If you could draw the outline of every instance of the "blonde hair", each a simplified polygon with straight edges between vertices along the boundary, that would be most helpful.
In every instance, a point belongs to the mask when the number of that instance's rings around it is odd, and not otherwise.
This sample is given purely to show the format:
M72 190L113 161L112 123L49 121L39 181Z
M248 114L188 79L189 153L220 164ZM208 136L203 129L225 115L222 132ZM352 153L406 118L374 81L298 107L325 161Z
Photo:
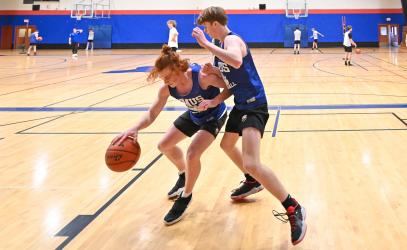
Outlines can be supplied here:
M189 66L189 60L187 59L181 59L179 55L176 53L172 51L171 47L167 46L169 45L163 44L160 56L156 59L155 64L153 68L150 72L147 78L148 81L152 81L156 79L157 78L159 73L168 67L169 67L171 71L178 71L185 72L188 70Z
M177 24L175 20L169 20L168 19L167 24L170 24L174 27L176 27Z
M201 25L205 22L207 22L212 23L216 21L225 26L227 24L228 20L228 18L226 14L224 9L220 7L216 7L212 6L203 10L197 20L197 22L200 26Z

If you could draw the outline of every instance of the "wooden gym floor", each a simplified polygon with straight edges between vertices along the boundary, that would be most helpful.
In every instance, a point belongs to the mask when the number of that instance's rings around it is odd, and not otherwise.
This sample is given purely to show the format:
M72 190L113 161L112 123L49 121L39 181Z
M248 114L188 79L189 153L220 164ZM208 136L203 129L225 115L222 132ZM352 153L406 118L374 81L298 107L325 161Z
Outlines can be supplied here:
M152 102L159 83L146 84L146 72L133 72L153 64L159 50L98 50L87 55L81 50L77 60L72 59L68 50L40 50L38 56L26 57L18 52L0 51L0 223L0 249L260 249L401 249L407 245L407 156L407 50L403 48L396 50L386 48L363 49L363 54L354 56L354 67L344 67L342 48L316 50L304 49L300 55L293 55L291 49L253 49L254 59L265 86L270 107L270 117L262 144L262 161L276 172L290 193L306 207L308 230L305 240L296 247L291 246L289 226L273 218L272 210L284 211L280 203L266 191L253 195L244 203L233 203L228 196L244 177L219 148L220 136L203 156L202 171L194 192L194 198L183 221L169 227L164 226L163 217L173 204L165 196L177 179L177 170L156 148L156 143L182 109L183 105L172 99L154 124L139 135L143 155L133 170L123 173L113 173L104 165L104 153L111 139L117 134L133 125ZM198 63L210 62L211 57L205 50L191 49L180 53ZM188 144L187 140L180 144L184 150Z

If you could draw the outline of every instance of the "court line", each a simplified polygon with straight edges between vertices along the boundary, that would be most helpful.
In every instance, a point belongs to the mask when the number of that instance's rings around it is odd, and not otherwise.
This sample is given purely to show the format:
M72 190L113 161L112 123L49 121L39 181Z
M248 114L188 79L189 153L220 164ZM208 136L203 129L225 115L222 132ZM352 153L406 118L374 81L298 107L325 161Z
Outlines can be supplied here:
M144 85L140 87L120 94L91 105L87 107L0 107L0 112L81 112L79 111L86 112L90 111L95 112L107 112L130 111L148 111L150 107L93 107L93 106L112 99L121 95L131 92L149 85ZM325 110L348 109L381 109L398 108L402 109L407 108L407 103L403 104L347 104L325 105L269 105L268 108L270 110L277 110L281 107L281 110ZM174 106L163 107L163 111L185 111L186 107ZM232 107L228 105L228 110L232 110Z
M281 107L279 107L277 111L277 113L273 129L272 137L276 137L278 124L280 115Z
M44 65L41 65L37 67L23 68L14 68L0 67L0 69L13 70L20 70L37 69L45 68L47 67L56 65L61 64L67 62L67 58L62 57L58 59L62 59L63 60L56 63ZM45 58L48 56L42 56L41 57ZM37 57L39 57L38 55Z
M338 129L320 130L279 130L278 132L286 133L295 132L293 133L300 132L363 132L382 131L407 131L407 127L406 129L395 129L383 128L380 128L376 129L342 129L344 130Z
M66 225L56 234L53 236L69 236L56 248L57 250L62 249L65 247L78 235L93 221L105 210L119 197L140 177L149 169L164 155L160 153L156 158L152 161L139 173L134 177L124 186L111 198L103 205L92 215L79 215L72 220L71 222Z
M371 55L369 54L365 54L368 56L374 59L379 60L392 65L395 66L405 69L407 69L407 67L401 66L403 65L398 65L396 64L385 60Z
M394 71L381 66L368 61L368 60L361 58L358 59L363 60L377 67L382 69L383 71L391 73L394 75L398 76L404 79L407 79L407 77L399 74L395 72Z
M61 67L59 68L55 68L49 69L26 73L21 74L17 75L12 75L1 78L0 79L4 79L9 78L16 77L33 74L34 73L41 73L50 71L63 69L67 69L67 67ZM112 62L112 61L111 57L110 59L101 61L99 62L94 62L98 64L98 65L104 63L108 63ZM70 67L70 69L75 68L86 66L86 62L84 63ZM124 58L119 58L115 60L122 59ZM130 58L132 57L128 57L126 58ZM139 55L134 55L137 56Z
M361 77L346 75L341 74L334 72L332 72L319 68L318 64L321 62L326 61L333 59L339 60L336 58L326 58L328 59L323 59L319 60L314 63L313 63L312 67L317 70L328 74L339 76L347 78L352 78L360 80L369 81L377 83L386 83L401 84L405 84L407 83L403 83L394 81L382 80L378 80ZM392 71L393 75L395 75ZM403 78L407 79L407 78L403 77ZM391 71L386 71L389 72Z
M98 73L83 76L70 79L68 79L52 83L41 85L34 87L29 88L15 91L4 93L0 93L0 96L2 96L30 90L48 86L66 82L72 81L89 77L92 77L98 75L103 76L105 75L100 72L96 72ZM142 63L134 65L120 68L118 69L124 69L122 68L138 66L145 64L146 63ZM38 80L41 81L47 81L54 78L48 78L50 79ZM86 64L80 64L82 65L77 65L79 66L83 66ZM44 71L39 71L41 72L34 72L37 73L41 73ZM65 69L63 68L57 68L60 69ZM78 66L75 66L72 68L76 67ZM36 81L32 82L35 83ZM111 62L111 61L112 60L108 61Z
M393 112L392 113L393 115L407 127L407 123L396 114Z

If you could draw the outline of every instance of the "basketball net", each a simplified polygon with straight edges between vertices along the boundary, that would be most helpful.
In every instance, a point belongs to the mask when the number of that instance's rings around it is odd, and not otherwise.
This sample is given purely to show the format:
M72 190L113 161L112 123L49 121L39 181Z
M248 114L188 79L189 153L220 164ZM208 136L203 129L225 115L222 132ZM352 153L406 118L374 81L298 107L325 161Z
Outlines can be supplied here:
M301 12L300 8L297 13L296 11L298 11L296 9L292 9L292 13L293 13L295 19L298 20L300 16Z
M81 20L82 16L83 15L79 14L76 16L76 20L79 21Z

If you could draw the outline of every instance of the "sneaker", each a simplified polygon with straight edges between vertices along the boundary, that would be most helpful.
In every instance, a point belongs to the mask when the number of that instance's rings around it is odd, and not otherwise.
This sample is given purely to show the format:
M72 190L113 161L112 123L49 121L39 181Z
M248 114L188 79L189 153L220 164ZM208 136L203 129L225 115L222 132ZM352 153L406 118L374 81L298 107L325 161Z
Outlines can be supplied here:
M179 197L184 189L185 183L185 173L181 173L183 174L180 174L178 179L176 183L172 189L168 192L168 199L175 199Z
M348 63L345 59L345 66L348 66Z
M252 181L244 180L246 181L242 181L240 186L237 188L233 190L232 189L231 199L236 200L242 199L248 196L259 192L264 189L262 185L258 182L256 181Z
M353 64L351 64L350 60L348 63L348 66L353 66Z
M192 198L192 194L188 197L182 197L182 195L176 200L175 200L174 204L170 210L166 215L164 218L164 224L168 226L174 224L182 219L185 214L186 213L184 213L188 206Z
M291 230L291 240L293 245L296 245L302 241L305 236L307 230L307 226L305 222L306 214L305 208L298 204L294 207L295 206L289 206L286 213L280 213L274 210L273 211L274 216L285 223L290 222Z

